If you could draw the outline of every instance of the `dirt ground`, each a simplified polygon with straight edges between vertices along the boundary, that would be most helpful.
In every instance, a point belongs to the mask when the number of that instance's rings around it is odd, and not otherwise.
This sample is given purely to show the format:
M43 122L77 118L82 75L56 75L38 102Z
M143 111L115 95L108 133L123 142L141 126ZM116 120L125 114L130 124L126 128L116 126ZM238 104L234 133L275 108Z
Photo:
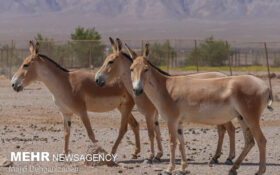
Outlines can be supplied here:
M12 90L9 80L1 75L0 80L0 155L10 159L10 152L26 151L27 152L50 152L50 154L55 154L62 153L64 137L62 119L52 100L51 95L45 86L41 83L35 83L31 85L22 92L17 93ZM135 110L133 110L134 115L140 124L141 128L140 134L141 138L141 150L140 157L135 160L130 160L130 154L133 153L134 145L134 137L131 130L128 131L120 145L117 152L117 159L118 167L109 167L105 166L91 167L85 166L83 162L20 162L14 162L14 167L19 169L30 165L38 168L37 174L41 174L44 169L54 167L58 169L64 168L65 172L51 171L54 174L97 174L101 175L124 174L160 174L166 169L169 159L168 134L165 123L161 118L160 123L164 153L161 163L156 163L149 165L143 164L143 160L147 157L149 148L149 142L144 117ZM222 163L226 160L229 150L229 145L228 136L225 137L223 148L223 154L220 159L221 163L211 167L208 166L209 159L215 152L218 137L215 126L205 126L185 123L184 132L186 151L189 165L188 169L192 174L201 175L227 174L231 166ZM280 174L280 120L279 116L280 112L280 102L273 102L274 112L266 110L263 115L261 123L264 134L267 139L267 167L266 174L271 175ZM120 120L120 116L117 110L105 113L89 113L92 126L99 143L105 150L109 151L117 136ZM86 131L78 117L74 115L71 129L70 148L73 153L81 154L85 154L88 148L91 144L87 136ZM241 166L238 170L239 174L252 174L257 171L259 158L257 146L255 146L248 155ZM244 144L242 133L235 120L236 132L236 157L239 155ZM273 79L273 89L275 95L280 95L280 79ZM16 173L12 173L11 169L1 167L0 174L17 174L20 170ZM177 168L179 168L179 152L177 148L176 156L177 160ZM30 171L24 174L36 174Z

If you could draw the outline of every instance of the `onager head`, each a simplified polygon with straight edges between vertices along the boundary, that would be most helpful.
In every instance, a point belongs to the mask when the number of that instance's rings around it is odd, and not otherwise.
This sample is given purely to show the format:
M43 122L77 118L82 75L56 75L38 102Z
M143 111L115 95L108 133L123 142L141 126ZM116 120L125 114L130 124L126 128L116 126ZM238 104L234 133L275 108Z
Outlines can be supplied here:
M118 37L116 40L116 44L114 41L111 37L109 38L113 51L105 60L102 66L95 75L95 81L97 85L101 87L104 86L105 86L106 82L110 82L111 81L115 78L120 76L122 74L122 70L124 70L121 63L123 58L122 51L121 53L122 47L122 43L120 39Z
M133 59L133 62L130 68L131 74L131 78L133 86L133 91L136 96L138 96L142 94L144 90L144 86L149 76L150 64L147 59L147 58L149 54L149 44L147 44L145 45L145 49L143 55L144 56L139 56L126 45L127 48L130 54Z
M39 51L39 43L37 42L35 47L32 41L30 41L29 44L30 55L24 59L24 60L17 72L13 76L11 81L12 87L16 92L22 91L24 87L28 86L31 82L35 81L37 77L36 70L36 62L40 59L38 55Z

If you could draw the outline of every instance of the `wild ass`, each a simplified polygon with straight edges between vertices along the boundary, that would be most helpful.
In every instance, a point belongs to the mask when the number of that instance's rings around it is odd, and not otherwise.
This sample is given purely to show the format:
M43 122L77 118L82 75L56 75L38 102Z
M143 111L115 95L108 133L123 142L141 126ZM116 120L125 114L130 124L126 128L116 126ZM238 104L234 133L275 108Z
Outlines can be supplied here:
M134 59L133 63L130 68L134 94L138 96L145 92L148 97L156 107L159 113L167 122L169 133L170 163L164 174L170 174L175 168L175 160L176 140L179 139L179 148L181 156L181 168L178 174L184 174L187 166L182 128L182 121L186 120L190 122L214 125L219 125L228 122L237 117L242 128L245 141L245 146L242 152L235 162L229 172L230 175L237 174L237 170L243 160L254 145L254 138L258 144L260 161L259 166L258 175L265 173L266 167L266 140L260 127L260 118L263 111L266 106L271 110L272 97L269 89L265 82L258 78L250 75L235 76L222 78L202 79L193 78L188 76L167 76L160 70L151 64L147 59L149 52L149 47L147 43L144 53L144 55L137 57L135 53L131 53Z
M135 103L139 112L145 116L148 132L150 143L150 152L147 159L143 162L148 163L152 163L153 159L155 161L159 161L163 154L163 151L161 141L159 125L158 120L158 114L156 109L149 99L144 94L136 98L133 94L130 75L129 68L123 67L123 69L118 69L119 62L117 58L121 56L125 57L130 58L130 57L122 52L122 45L118 39L118 45L116 45L113 39L109 38L112 46L113 52L106 58L104 63L102 67L98 71L95 75L95 80L97 85L102 87L115 80L120 78L122 82L127 90L133 97ZM155 158L154 155L155 153L154 148L154 136L156 136L158 151Z
M32 41L30 41L30 55L25 59L17 72L16 72L11 81L13 89L18 92L22 90L34 81L40 81L44 83L53 96L53 100L64 118L64 154L68 154L69 150L68 148L69 142L71 122L71 116L74 114L79 115L87 131L88 137L93 143L97 142L94 135L88 116L87 111L96 112L106 112L117 108L121 114L121 124L118 137L114 145L111 150L112 155L115 153L120 142L127 130L127 123L129 123L135 135L135 149L132 155L135 159L140 151L139 128L138 122L134 118L131 112L134 105L134 102L131 96L126 90L120 81L116 81L105 88L99 88L92 78L94 74L79 70L75 71L69 71L63 68L51 59L44 55L39 54L39 43L34 46Z
M157 113L157 111L155 107L146 95L145 93L139 96L133 95L133 89L131 79L130 71L130 67L133 61L132 58L123 52L122 51L122 44L121 40L117 38L116 41L116 45L114 41L110 36L110 41L113 49L113 53L108 56L105 60L102 66L95 75L95 79L98 85L103 86L108 82L113 81L118 78L120 78L130 94L133 96L136 105L138 109L146 118L151 146L151 152L148 159L151 159L154 153L153 141L154 139L152 122L153 118ZM219 136L217 149L215 154L210 162L211 163L217 163L218 159L221 155L222 145L226 129L229 135L230 145L230 153L226 161L226 164L232 164L232 160L235 156L235 129L232 123L230 121L227 123L222 125L218 125L218 136ZM217 72L211 72L207 73L199 73L190 75L188 76L199 78L225 77L227 75ZM162 154L162 149L160 140L160 136L159 127L156 119L155 125L156 131L156 135L158 146L159 151L156 157L158 159ZM135 53L130 49L131 54Z

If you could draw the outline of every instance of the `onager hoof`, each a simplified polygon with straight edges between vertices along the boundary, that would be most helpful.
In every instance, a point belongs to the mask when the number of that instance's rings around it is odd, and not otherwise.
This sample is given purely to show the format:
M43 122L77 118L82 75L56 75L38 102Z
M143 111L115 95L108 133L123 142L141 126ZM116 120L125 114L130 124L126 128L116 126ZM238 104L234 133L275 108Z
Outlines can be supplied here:
M156 155L156 158L160 159L163 155L163 153L162 152L158 152Z
M145 164L152 164L152 159L147 159L142 162Z
M263 172L259 172L259 171L254 174L256 175L262 175L266 172L265 171Z
M153 162L156 163L160 163L161 161L161 159L157 157L154 157Z
M214 164L218 164L218 162L219 164L218 159L214 158L212 158L209 163L209 166L212 166Z
M233 165L233 164L232 160L228 158L225 162L226 165Z
M137 159L139 157L135 154L132 154L131 157L131 159Z
M172 175L172 173L170 172L164 171L162 175Z
M227 175L237 175L237 171L234 169L235 170L230 170L229 174Z

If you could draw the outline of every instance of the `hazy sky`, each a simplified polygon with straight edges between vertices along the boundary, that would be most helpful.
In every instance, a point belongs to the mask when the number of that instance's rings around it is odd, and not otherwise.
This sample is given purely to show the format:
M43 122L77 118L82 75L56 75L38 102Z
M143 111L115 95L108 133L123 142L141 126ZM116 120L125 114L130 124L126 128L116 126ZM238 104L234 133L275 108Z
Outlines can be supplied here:
M236 40L249 40L253 41L266 40L280 40L279 29L280 5L280 1L276 0L217 0L158 0L96 0L92 1L88 0L26 0L22 1L10 0L0 0L0 39L27 39L33 37L39 32L46 36L56 39L69 39L70 33L79 25L87 27L91 27L95 26L102 35L103 39L109 36L117 36L128 39L187 38L204 38L212 35L217 38Z

